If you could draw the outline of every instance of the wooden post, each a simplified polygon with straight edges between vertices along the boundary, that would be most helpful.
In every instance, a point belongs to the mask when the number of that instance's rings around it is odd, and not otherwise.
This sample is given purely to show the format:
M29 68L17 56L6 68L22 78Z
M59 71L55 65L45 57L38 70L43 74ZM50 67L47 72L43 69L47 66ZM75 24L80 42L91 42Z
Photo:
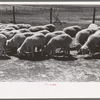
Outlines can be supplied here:
M52 6L50 9L50 24L52 24Z
M94 6L93 13L93 21L91 22L95 23L95 16L96 8Z
M13 23L15 24L16 23L15 18L15 6L13 6Z

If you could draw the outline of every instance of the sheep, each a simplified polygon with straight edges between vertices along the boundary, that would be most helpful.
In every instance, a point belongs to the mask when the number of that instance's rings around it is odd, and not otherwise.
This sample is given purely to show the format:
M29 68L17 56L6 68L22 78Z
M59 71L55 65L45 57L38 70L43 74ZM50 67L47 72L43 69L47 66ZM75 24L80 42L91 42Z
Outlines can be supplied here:
M22 34L21 33L17 34L14 34L16 35L11 38L12 39L7 40L6 46L10 48L13 48L18 49L27 37L34 35L36 35L41 33L45 34L44 33L50 32L46 30L42 30L44 31L34 32L26 32ZM39 50L38 49L38 51L39 51Z
M92 57L94 54L94 52L97 46L100 46L100 30L97 31L93 34L89 36L86 42L81 48L82 54L84 55L88 50L89 52L89 53Z
M19 29L25 28L28 29L32 26L29 24L17 24L18 28Z
M25 28L21 29L18 30L22 33L29 32L30 32L30 30Z
M29 54L31 51L32 55L32 59L34 56L35 48L37 47L38 49L38 47L42 49L43 51L45 40L45 35L41 33L39 34L37 34L26 38L22 44L17 50L17 54L20 56L21 55L27 51L29 51ZM42 53L41 52L41 54L42 54Z
M51 24L47 24L45 25L44 25L49 32L54 32L55 28L55 25Z
M65 54L66 52L69 56L70 52L70 45L72 41L72 39L70 35L66 34L63 34L56 36L50 39L50 40L47 44L47 45L44 50L44 51L47 55L52 56L54 57L55 51L57 48L60 48L64 50L64 56L65 58Z
M2 31L7 31L8 32L16 29L12 28L7 27L9 28L0 29L0 33Z
M63 31L56 31L54 32L48 33L44 36L46 37L45 46L49 41L50 39L58 35L65 34L67 34Z
M38 34L39 32L44 34L45 36L47 33L51 33L47 30L42 30L34 33Z
M32 32L26 32L22 34L17 34L13 37L11 39L7 40L6 45L7 47L14 48L17 50L21 45L27 37L34 35Z
M97 25L93 23L88 26L89 29L98 28L98 25Z
M53 32L55 30L55 26L52 24L46 24L48 25L38 26L33 26L28 29L32 32L35 32L43 30L47 30L51 32Z
M9 31L16 30L14 28L10 27L7 27L1 31Z
M44 26L35 26L33 27L33 26L28 29L32 32L35 32L43 30L45 30Z
M13 29L18 30L19 29L17 25L15 24L9 24L4 28L15 28Z
M89 29L93 30L93 32L95 32L100 29L100 27L97 25L93 23L89 25L88 28Z
M93 30L89 29L84 29L80 31L76 34L75 39L75 44L77 52L80 53L80 49L83 44L87 41L88 37L92 34L94 34Z
M8 41L10 39L16 34L21 32L18 31L20 30L13 30L11 31L1 31L0 34L2 34L6 36Z
M68 33L71 37L75 37L76 33L81 30L81 27L77 25L73 26L70 26L63 29L63 30L67 35Z
M4 52L4 56L6 56L6 43L7 37L5 35L1 34L0 35L0 56L2 56Z

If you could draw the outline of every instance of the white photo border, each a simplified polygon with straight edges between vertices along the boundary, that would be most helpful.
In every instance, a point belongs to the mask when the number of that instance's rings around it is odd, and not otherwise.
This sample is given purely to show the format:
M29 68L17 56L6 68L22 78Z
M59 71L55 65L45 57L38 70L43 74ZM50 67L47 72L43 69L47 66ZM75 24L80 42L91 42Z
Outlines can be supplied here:
M63 98L61 99L66 98L100 98L100 82L0 82L0 99L12 99L14 98L19 99L23 99L27 98L31 99L38 98ZM92 2L59 2L61 3L57 2L19 2L21 3L17 2L0 2L0 5L9 5L16 4L20 5L21 4L26 5L28 4L33 5L31 4L40 5L47 4L51 5L55 4L59 5L63 4L61 5L89 5L100 6L100 2L94 2L90 1ZM54 84L56 85L51 85Z

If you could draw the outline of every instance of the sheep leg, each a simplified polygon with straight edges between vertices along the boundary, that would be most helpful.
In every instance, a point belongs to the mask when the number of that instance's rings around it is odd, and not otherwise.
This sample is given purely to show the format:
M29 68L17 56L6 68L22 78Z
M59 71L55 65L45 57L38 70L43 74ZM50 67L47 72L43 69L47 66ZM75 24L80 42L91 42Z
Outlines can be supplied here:
M70 47L68 46L67 51L68 57L70 54Z
M29 47L27 47L27 51L29 52L28 57L30 57L31 56L31 52Z
M94 52L95 46L92 46L90 51L90 55L93 56L94 54Z
M62 57L65 57L66 53L65 47L64 50L63 48L64 56Z
M54 56L55 51L53 49L52 54L53 58Z
M91 51L91 56L93 56L94 55L94 51Z
M41 56L43 56L43 52L44 46L42 46L41 52Z
M52 51L51 49L50 56L53 57L54 57L55 51L55 49L53 49Z
M2 55L2 51L0 49L0 58Z
M3 48L4 50L4 56L8 55L7 54L6 47L6 41Z
M37 47L37 52L40 52L41 48L42 47Z
M1 57L3 53L3 49L1 49L0 55Z
M8 55L7 54L6 50L4 50L4 56Z
M33 59L34 55L35 47L33 47L31 49L32 57Z

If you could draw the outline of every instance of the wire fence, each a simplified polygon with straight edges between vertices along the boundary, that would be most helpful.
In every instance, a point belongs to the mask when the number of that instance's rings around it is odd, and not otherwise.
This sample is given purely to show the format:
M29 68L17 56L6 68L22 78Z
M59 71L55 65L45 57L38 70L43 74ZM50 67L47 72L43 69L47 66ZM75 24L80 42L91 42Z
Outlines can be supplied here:
M58 5L53 6L49 5L13 5L15 6L11 5L0 5L0 22L3 23L15 23L13 22L20 23L27 23L33 25L41 25L51 23L53 23L59 26L59 28L61 27L73 25L81 25L83 28L88 26L88 24L92 23L94 18L94 22L100 25L100 9L99 7L95 8L95 13L94 12L94 7L72 6L65 5L61 5L57 6ZM94 14L96 15L94 17L93 14Z

